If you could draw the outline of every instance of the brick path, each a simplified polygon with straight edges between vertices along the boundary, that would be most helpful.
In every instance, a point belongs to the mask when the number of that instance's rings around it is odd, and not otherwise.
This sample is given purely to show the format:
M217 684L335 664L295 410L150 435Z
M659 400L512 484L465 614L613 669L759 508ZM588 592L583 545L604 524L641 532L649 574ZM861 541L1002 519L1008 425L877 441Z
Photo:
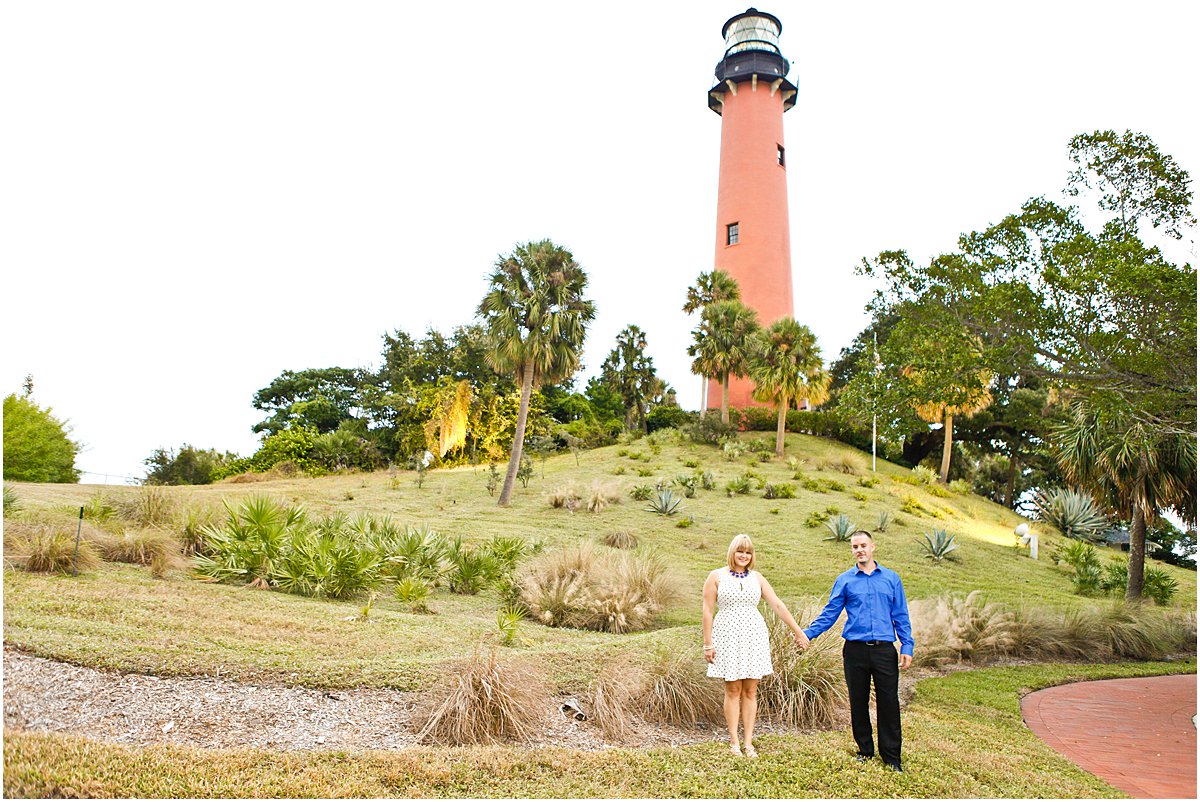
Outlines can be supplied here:
M1197 678L1194 674L1084 682L1049 688L1026 695L1021 704L1023 719L1035 734L1074 763L1133 796L1143 798L1197 798L1197 732L1193 719L1197 710Z

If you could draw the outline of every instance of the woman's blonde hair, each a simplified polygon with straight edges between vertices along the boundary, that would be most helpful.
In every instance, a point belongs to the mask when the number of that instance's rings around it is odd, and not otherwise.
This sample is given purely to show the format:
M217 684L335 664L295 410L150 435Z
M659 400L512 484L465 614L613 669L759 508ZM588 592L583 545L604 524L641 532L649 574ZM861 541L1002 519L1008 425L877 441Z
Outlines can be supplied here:
M739 534L734 537L729 546L727 554L727 562L731 571L737 569L734 563L734 555L740 551L747 552L752 556L747 568L751 570L755 568L756 560L754 546L750 537L745 534Z

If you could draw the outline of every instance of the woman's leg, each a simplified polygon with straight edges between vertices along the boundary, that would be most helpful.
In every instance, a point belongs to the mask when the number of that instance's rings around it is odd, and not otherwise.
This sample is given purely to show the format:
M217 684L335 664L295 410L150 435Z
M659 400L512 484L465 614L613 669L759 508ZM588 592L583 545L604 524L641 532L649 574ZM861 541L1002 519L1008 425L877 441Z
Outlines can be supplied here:
M754 749L752 744L757 707L757 693L758 679L744 679L741 683L741 715L743 734L743 744L747 755L753 756Z
M740 755L738 733L738 724L741 707L742 680L725 681L724 713L729 732L731 751Z

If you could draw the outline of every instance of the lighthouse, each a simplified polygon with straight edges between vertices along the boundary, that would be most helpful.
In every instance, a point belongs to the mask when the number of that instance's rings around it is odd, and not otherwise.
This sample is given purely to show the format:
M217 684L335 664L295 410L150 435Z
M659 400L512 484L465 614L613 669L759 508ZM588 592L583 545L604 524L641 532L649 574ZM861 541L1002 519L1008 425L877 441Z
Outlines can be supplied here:
M787 78L790 67L779 46L782 24L775 16L752 8L727 20L722 29L726 49L715 70L716 83L708 93L708 106L721 117L721 141L714 266L731 274L739 283L742 302L757 312L761 326L793 314L793 304L783 114L795 104L796 88ZM744 378L730 377L729 403L733 409L756 405L751 398L753 383ZM720 398L721 388L715 379L709 383L708 398Z

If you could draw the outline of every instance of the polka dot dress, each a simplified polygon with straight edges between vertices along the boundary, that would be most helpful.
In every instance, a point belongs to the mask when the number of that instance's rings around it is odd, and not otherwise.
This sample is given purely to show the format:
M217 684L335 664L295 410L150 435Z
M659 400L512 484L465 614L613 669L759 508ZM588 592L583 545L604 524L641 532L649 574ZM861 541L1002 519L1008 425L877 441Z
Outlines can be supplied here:
M773 672L767 626L758 608L761 592L757 571L743 579L735 578L726 567L720 571L717 598L718 610L713 620L712 641L715 651L714 661L708 665L707 675L730 681L751 678L758 679Z

